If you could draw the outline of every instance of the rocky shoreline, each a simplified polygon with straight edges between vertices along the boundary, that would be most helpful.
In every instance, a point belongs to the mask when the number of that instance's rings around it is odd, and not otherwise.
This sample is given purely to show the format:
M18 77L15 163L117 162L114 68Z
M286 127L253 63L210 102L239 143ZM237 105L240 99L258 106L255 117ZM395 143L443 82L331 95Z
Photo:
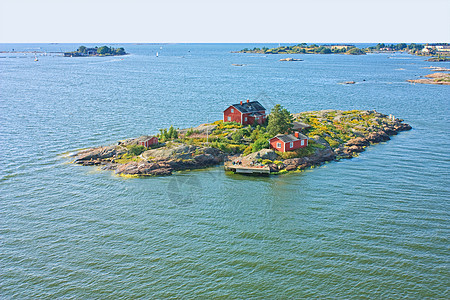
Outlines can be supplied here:
M297 171L320 165L328 161L353 158L366 149L370 145L390 140L390 136L395 135L402 131L410 130L411 126L399 119L372 111L349 111L325 110L326 111L308 112L293 115L296 119L312 126L308 129L309 145L307 151L294 157L283 157L284 153L278 153L271 149L265 149L246 155L242 153L227 153L217 148L211 143L203 143L196 145L184 143L179 140L170 141L135 156L129 156L129 148L138 144L139 138L121 141L114 145L93 148L80 151L76 153L74 163L86 166L99 166L104 170L109 170L120 176L130 177L163 176L171 175L177 171L206 168L228 162L238 161L246 165L252 165L269 166L271 174L280 174L292 171ZM190 130L200 137L207 132L213 133L219 127L213 123L201 125L193 129L177 130L182 137ZM329 131L324 130L329 127Z
M426 84L445 85L450 85L450 73L434 73L426 75L425 76L426 78L417 79L413 80L407 80L407 82L414 83ZM437 69L436 71L442 71L441 69Z

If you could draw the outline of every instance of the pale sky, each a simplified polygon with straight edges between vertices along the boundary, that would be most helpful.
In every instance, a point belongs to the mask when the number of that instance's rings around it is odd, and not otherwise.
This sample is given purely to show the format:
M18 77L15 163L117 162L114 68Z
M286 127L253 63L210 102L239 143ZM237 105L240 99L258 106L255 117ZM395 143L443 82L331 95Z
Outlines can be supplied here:
M189 1L173 0L146 1L132 0L0 0L0 43L33 42L113 43L146 42L162 43L167 42L240 42L245 43L268 42L294 43L303 42L450 42L450 0L317 0L301 1L281 0L277 1L255 0L227 0L219 1L193 0Z

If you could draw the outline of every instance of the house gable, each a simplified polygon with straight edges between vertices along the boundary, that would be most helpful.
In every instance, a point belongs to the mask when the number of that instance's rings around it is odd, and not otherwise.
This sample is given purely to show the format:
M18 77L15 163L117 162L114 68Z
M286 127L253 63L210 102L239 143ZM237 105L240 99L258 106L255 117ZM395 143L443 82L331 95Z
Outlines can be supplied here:
M269 138L269 142L270 148L272 148L282 152L291 151L301 148L307 147L308 143L308 140L306 136L300 133L296 132L293 136L293 134L280 134L270 139Z
M251 103L248 99L245 103L242 101L238 104L234 104L230 106L224 111L223 116L223 122L237 122L244 125L251 124L256 122L260 124L264 123L266 119L265 108L257 101L251 101Z
M223 121L226 122L233 122L242 123L242 113L232 105L233 106L229 106L224 112L224 116Z

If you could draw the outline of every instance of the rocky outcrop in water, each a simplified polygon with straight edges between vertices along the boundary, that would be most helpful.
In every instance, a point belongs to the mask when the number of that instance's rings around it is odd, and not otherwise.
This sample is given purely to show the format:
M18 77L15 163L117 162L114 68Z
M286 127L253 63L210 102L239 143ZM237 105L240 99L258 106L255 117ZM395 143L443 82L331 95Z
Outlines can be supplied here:
M450 85L450 73L434 73L430 74L424 76L427 78L416 79L412 80L407 80L407 82L414 83L428 84L445 85Z
M147 150L137 157L134 157L128 161L120 157L128 152L127 148L123 146L124 144L131 145L135 144L132 138L123 142L116 146L101 147L84 150L78 153L74 162L85 166L94 165L102 165L102 169L114 171L115 174L133 176L154 176L171 175L173 171L203 168L219 164L226 158L223 152L215 148L195 146L175 143L169 146L156 149Z
M170 175L175 171L204 168L216 165L226 161L233 164L263 168L269 168L272 173L278 174L283 172L301 170L323 164L324 162L354 157L373 144L389 141L391 136L395 135L402 131L410 130L411 126L392 116L384 115L374 111L349 111L325 110L294 114L295 120L309 125L299 130L309 136L308 147L300 149L296 152L282 153L269 149L265 149L246 155L242 154L243 150L237 153L230 151L241 145L229 144L235 148L227 147L226 141L233 140L233 135L238 129L229 124L228 130L222 125L218 128L218 123L201 125L195 128L177 130L181 138L170 140L169 142L153 146L150 150L138 145L139 138L121 141L114 145L89 149L78 152L73 162L85 166L100 165L102 169L112 171L116 174L124 176L161 176ZM239 141L244 144L242 149L252 149L249 138L243 138ZM207 135L214 138L215 142L207 142Z
M284 58L282 59L278 60L280 61L304 61L302 59L290 58Z

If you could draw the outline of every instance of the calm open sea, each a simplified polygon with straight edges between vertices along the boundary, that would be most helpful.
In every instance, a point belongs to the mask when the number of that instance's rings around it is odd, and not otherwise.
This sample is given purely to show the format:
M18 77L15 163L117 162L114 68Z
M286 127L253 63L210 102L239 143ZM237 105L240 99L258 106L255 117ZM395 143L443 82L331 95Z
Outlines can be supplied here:
M450 86L410 84L404 81L428 74L427 66L450 67L450 63L429 63L420 57L403 54L375 54L363 56L329 55L274 55L234 54L229 52L256 45L234 44L206 44L122 45L131 55L123 57L63 58L48 52L74 50L79 44L0 44L0 50L48 51L47 56L30 54L0 54L0 298L32 299L53 298L302 298L450 298L450 154ZM223 111L229 104L248 99L259 101L269 108L278 102L292 112L327 109L372 109L404 119L414 130L394 136L391 141L371 147L357 158L328 164L299 174L262 178L226 175L220 167L176 174L170 177L139 179L123 179L95 168L72 165L65 155L80 148L110 144L124 138L156 133L158 129L172 125L183 128L221 119ZM304 62L279 62L284 57L301 57ZM337 84L349 80L357 81L355 85Z

